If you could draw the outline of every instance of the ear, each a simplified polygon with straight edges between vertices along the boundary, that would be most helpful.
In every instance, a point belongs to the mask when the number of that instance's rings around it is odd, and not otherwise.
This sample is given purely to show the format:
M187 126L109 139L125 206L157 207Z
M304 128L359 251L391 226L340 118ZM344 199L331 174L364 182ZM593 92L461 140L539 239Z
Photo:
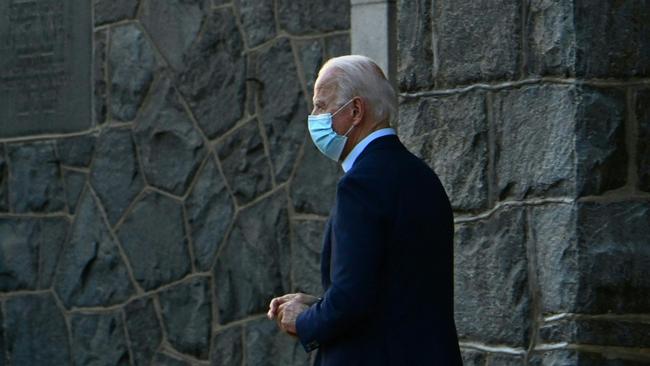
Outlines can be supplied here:
M367 104L363 98L359 97L355 97L351 104L352 104L351 113L352 111L352 124L355 126L359 125L363 121L366 111Z

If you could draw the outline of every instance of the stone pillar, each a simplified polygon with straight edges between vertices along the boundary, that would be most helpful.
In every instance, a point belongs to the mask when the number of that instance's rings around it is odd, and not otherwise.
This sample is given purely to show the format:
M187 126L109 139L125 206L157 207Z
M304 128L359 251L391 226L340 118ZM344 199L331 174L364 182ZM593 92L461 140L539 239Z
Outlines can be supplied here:
M351 0L351 53L368 56L377 62L391 82L395 82L396 68L396 59L395 0Z
M398 79L400 95L399 133L408 148L434 167L449 193L455 212L455 296L456 322L466 365L634 365L650 362L650 73L650 3L641 1L549 1L503 0L485 3L472 0L418 0L398 2Z

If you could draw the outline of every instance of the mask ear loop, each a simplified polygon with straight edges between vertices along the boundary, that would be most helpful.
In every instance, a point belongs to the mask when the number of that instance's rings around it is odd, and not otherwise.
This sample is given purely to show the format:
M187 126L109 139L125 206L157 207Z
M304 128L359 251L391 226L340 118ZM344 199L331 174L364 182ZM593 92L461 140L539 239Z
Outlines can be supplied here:
M351 99L342 106L335 112L332 115L332 117L338 113L349 104L354 100L354 97Z

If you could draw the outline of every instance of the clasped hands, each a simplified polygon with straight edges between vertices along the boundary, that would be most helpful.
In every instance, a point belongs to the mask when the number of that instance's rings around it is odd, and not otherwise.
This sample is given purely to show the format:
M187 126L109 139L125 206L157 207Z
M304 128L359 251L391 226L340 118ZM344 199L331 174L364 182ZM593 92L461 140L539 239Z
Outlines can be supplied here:
M296 325L296 320L299 315L306 310L313 304L317 302L319 298L303 293L295 293L291 294L288 294L272 299L269 306L269 310L266 316L271 320L276 320L279 328L288 334L293 336L297 336Z

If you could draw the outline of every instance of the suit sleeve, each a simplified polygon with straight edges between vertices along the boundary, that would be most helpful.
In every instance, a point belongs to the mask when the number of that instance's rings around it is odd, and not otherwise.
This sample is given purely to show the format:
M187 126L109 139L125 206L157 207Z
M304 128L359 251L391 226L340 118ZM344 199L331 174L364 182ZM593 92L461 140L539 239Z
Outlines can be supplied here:
M304 348L308 352L333 340L353 327L368 315L368 309L379 300L379 287L378 278L385 259L385 227L378 209L378 198L362 180L346 177L339 182L337 189L337 200L333 224L333 245L331 274L332 282L322 299L300 315L296 322L297 334Z

